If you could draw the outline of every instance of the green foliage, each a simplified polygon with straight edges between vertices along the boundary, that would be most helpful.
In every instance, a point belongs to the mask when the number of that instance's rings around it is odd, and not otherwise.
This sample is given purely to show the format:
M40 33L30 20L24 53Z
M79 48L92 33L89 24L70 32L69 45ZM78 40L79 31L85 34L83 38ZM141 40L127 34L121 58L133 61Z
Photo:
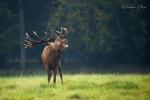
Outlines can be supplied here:
M86 75L82 74L77 74L75 75L64 75L64 84L62 85L60 80L58 76L57 78L58 78L56 85L55 86L52 82L51 84L47 84L47 79L46 75L42 76L28 76L18 77L20 76L14 77L0 77L0 99L3 100L9 99L18 100L34 100L32 99L39 100L43 100L43 99L47 100L51 99L58 100L94 100L123 100L149 100L150 98L150 75L131 75L129 74L123 75L107 74L109 75L91 74Z
M104 1L100 0L93 0L95 1L89 0L86 1L82 0L77 1L73 0L58 0L57 4L59 5L55 8L55 10L51 15L48 24L48 29L51 28L56 28L60 26L64 26L69 28L70 33L69 37L70 47L70 49L68 49L74 53L78 53L79 55L79 52L84 55L84 56L88 54L91 57L96 56L94 55L101 56L103 55L108 56L115 57L120 56L119 59L128 62L140 59L144 57L145 53L144 49L146 45L146 39L145 35L147 31L145 28L146 27L146 23L145 19L141 18L139 18L139 13L140 12L135 9L121 9L122 5L133 5L137 6L137 0L131 1L126 0L124 1L117 0L113 1L107 0Z
M17 20L17 15L13 13L11 9L9 9L9 7L5 4L0 2L0 23L1 21L0 26L0 35L1 33L0 38L0 42L1 40L0 45L0 53L5 52L5 54L8 50L13 49L11 48L15 46L14 45L16 46L16 44L19 40L17 38L19 34L14 34L16 33L18 29L17 29L18 27L17 22L16 18Z

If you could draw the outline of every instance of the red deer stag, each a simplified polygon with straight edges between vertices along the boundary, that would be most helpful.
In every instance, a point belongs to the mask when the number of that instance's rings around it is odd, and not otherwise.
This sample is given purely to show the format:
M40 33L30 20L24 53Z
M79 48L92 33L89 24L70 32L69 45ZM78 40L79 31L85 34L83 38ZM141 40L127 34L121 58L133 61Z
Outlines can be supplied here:
M53 81L55 85L56 81L56 75L58 70L58 74L59 73L62 84L63 84L63 79L61 67L61 57L65 49L66 48L68 47L68 43L66 37L66 32L69 30L65 29L67 28L61 27L61 31L56 31L56 32L51 38L50 36L48 40L44 40L39 37L34 31L33 33L35 34L36 38L36 40L34 40L27 34L29 33L26 33L25 46L25 48L30 48L34 45L46 43L47 45L43 50L42 54L41 55L41 60L43 64L48 75L48 83L50 83L51 77L53 72ZM48 36L49 36L46 32L44 33Z

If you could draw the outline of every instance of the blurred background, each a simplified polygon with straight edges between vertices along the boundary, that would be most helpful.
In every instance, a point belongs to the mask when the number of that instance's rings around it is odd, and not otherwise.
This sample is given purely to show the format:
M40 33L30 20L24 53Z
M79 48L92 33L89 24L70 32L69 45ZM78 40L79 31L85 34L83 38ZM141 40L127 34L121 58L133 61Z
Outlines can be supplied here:
M54 31L58 30L62 26L68 28L69 32L67 37L69 44L69 48L66 49L62 60L63 69L64 73L150 73L150 14L149 12L150 8L150 4L149 0L0 0L0 75L22 74L35 73L44 73L44 68L41 63L40 58L41 53L44 47L43 45L39 45L28 49L24 49L24 36L27 31L31 36L33 30L37 32L38 35L44 38L42 33L46 32L50 33L52 29Z

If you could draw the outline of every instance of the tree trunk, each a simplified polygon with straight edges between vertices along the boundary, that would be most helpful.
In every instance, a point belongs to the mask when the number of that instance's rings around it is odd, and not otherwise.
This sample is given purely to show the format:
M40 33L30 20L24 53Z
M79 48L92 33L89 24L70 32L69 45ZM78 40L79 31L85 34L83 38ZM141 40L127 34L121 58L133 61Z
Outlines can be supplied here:
M21 51L20 55L21 59L21 76L23 74L25 66L25 56L24 43L24 36L25 38L24 33L24 28L25 30L24 26L25 28L24 23L24 17L23 4L23 0L19 0L19 26L20 38L21 44L20 48L21 46Z

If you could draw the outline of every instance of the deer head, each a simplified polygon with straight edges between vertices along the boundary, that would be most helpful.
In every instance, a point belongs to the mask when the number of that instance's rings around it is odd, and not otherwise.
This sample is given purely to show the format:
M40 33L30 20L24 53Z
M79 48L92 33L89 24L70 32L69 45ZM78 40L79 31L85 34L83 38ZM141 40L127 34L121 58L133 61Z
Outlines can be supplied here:
M58 49L62 51L66 48L68 47L68 43L67 39L62 38L58 38L60 39L57 39L53 42L48 42L48 44L49 44L53 43L56 50L57 49Z

